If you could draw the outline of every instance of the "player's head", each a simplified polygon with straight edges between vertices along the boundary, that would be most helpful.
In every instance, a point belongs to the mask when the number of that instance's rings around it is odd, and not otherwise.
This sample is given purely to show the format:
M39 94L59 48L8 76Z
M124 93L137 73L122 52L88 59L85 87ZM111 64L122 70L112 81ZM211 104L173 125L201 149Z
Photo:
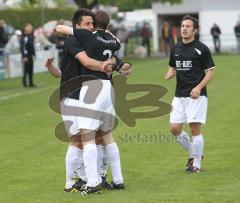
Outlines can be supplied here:
M99 10L95 12L95 22L94 22L96 30L97 29L101 29L105 30L107 29L110 22L110 18L108 14L104 11L103 10Z
M198 31L199 25L198 20L195 18L189 15L185 15L182 19L181 24L181 35L183 39L194 39L194 38Z
M91 10L83 8L81 8L75 12L72 18L72 23L73 27L78 28L86 29L91 30L93 30L94 14Z
M23 32L26 34L32 34L33 30L33 26L29 23L27 23L24 25Z

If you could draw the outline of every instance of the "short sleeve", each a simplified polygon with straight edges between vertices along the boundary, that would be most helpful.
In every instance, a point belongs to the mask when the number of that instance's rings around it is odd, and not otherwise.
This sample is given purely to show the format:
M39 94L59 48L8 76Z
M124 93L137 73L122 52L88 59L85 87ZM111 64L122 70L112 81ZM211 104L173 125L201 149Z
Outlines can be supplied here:
M69 43L68 49L68 53L74 57L78 56L76 55L78 54L85 51L84 47L82 45L79 41L74 38L72 38L71 43Z
M175 53L174 48L171 50L169 61L169 67L177 68L176 67L176 66L174 54Z
M203 52L202 57L203 69L205 70L210 69L215 67L215 65L213 61L211 53L208 47L205 47L204 51Z
M81 42L84 42L90 39L88 38L92 35L89 35L93 33L92 32L88 30L84 29L78 29L74 28L73 30L73 34L75 38Z

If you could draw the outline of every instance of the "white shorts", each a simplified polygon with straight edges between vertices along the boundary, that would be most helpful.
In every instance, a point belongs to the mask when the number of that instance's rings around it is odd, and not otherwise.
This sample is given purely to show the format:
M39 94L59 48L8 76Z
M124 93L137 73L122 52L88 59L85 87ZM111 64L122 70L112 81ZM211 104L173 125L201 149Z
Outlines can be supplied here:
M174 97L174 98L172 102L172 110L170 114L170 123L186 123L184 122L190 123L194 123L198 122L204 124L206 123L207 110L208 100L206 96L201 96L197 99L193 99L190 97Z
M69 137L71 137L74 135L75 135L80 132L78 127L77 118L77 114L76 116L74 112L76 112L79 107L78 108L79 102L79 101L74 99L68 98L66 98L62 100L60 105L61 109L61 112L62 118L64 122L66 131L67 131Z
M78 120L78 128L80 129L99 130L107 132L108 131L112 131L114 126L115 113L114 106L115 99L114 90L110 81L108 80L89 80L91 81L84 82L82 87L80 91L79 101L79 105L80 109Z

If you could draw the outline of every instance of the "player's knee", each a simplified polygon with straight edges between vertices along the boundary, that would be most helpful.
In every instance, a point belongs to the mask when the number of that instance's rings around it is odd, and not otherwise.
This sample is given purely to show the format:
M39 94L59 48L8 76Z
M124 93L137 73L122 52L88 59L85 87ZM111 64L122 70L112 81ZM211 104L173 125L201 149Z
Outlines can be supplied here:
M102 137L96 137L95 139L96 145L104 144L103 143Z
M104 145L106 145L114 143L114 139L112 133L110 132L108 133L103 133L102 136L102 140Z
M170 127L170 131L174 136L175 134L175 136L180 134L181 132L181 128L175 125L171 125Z
M189 125L191 130L191 134L194 136L201 134L201 124L199 123L192 123Z

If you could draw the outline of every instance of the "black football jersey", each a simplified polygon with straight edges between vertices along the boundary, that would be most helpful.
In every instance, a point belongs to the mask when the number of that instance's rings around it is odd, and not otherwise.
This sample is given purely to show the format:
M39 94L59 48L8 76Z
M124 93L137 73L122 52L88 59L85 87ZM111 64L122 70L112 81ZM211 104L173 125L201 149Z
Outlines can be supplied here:
M89 57L100 61L104 61L112 57L113 53L120 48L120 44L117 40L112 34L108 33L103 30L99 30L91 31L83 29L73 29L73 33L75 38L83 45L85 51L88 56ZM93 71L83 67L82 70L82 75L89 75L99 78L97 79L102 79L109 80L109 76L105 73L98 71Z
M212 58L211 53L208 47L202 43L198 41L194 40L193 42L186 44L182 42L178 43L172 48L169 62L169 66L176 69L176 79L177 81L175 95L177 97L190 97L191 90L195 87L202 81L205 76L205 70L209 69L214 68L215 65ZM207 96L207 91L205 86L201 91L201 95Z
M79 87L71 87L71 89L69 89L69 85L64 85L67 83L77 77L81 75L82 66L75 57L76 55L84 50L80 43L72 36L70 36L65 39L64 46L63 54L60 66L61 74L60 99L61 98L66 97L79 100ZM78 90L73 92L73 89L78 89ZM75 82L75 86L77 85Z

